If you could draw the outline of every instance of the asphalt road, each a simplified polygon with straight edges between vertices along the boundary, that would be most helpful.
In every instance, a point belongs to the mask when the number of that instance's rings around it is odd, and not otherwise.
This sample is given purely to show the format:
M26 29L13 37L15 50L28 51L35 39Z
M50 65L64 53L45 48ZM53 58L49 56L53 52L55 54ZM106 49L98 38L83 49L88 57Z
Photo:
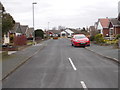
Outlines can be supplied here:
M85 48L79 47L72 47L69 40L67 39L59 39L57 40L48 40L50 41L46 42L46 46L28 61L13 73L5 80L3 82L3 88L118 88L118 65L112 61L108 59L101 57L89 51Z

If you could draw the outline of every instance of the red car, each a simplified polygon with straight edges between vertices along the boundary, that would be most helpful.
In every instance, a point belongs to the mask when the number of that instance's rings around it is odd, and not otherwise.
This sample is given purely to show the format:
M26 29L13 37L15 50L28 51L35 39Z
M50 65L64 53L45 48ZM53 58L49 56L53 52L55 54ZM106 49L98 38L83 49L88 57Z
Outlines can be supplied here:
M86 46L90 46L90 40L83 34L77 34L72 36L74 37L71 39L71 42L72 46L81 46L85 47Z

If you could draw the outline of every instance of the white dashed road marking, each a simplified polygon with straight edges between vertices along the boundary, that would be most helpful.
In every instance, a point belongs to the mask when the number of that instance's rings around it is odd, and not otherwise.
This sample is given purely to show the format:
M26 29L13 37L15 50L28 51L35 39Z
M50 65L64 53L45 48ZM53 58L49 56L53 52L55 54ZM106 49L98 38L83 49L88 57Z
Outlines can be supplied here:
M77 69L71 59L72 58L68 58L74 70L78 70Z
M88 90L88 89L84 81L80 81L81 84L84 89L84 90Z

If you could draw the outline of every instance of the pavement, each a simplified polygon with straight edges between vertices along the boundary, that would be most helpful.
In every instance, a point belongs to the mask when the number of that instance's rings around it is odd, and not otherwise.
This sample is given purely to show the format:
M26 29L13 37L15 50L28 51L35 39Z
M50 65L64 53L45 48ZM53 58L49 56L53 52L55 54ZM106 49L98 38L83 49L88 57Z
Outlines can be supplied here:
M6 78L7 76L13 72L18 68L30 58L34 55L41 49L45 46L45 43L40 43L32 46L30 46L19 51L8 51L8 55L3 56L2 59L2 79Z
M72 47L70 41L71 40L66 39L62 38L64 39L52 40L52 39L40 44L40 45L33 46L29 48L28 48L23 52L18 52L20 53L19 58L22 58L26 56L26 54L28 54L27 56L29 56L34 53L35 53L29 60L20 67L16 69L16 71L3 80L3 88L83 88L86 90L88 90L85 88L112 88L112 89L113 90L119 90L115 88L118 88L118 65L117 63L112 61L107 58L102 57L90 51L86 48L78 47ZM45 47L38 51L37 50L41 48L41 45L42 44ZM91 48L96 46L91 45ZM6 64L11 64L10 62L8 63L3 63ZM107 89L107 90L111 90L111 89ZM4 64L3 67L5 68ZM11 60L13 59L8 59ZM105 89L100 89L103 90Z
M110 59L114 61L119 62L119 58L120 50L115 48L112 47L114 46L102 46L95 44L91 43L91 46L90 47L86 47L87 49L93 52L106 58Z

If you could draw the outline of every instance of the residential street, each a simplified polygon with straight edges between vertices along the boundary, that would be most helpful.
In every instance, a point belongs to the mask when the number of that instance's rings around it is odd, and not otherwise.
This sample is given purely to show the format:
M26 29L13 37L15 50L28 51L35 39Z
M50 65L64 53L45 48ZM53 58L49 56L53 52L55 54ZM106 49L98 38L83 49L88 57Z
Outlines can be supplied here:
M43 49L42 49L36 54L32 57L23 65L19 68L17 70L4 80L3 81L3 88L118 88L118 64L115 62L100 56L90 51L85 48L79 47L72 47L69 39L61 38L63 39L53 40L51 39L45 42ZM32 48L31 51L29 52L32 52Z

